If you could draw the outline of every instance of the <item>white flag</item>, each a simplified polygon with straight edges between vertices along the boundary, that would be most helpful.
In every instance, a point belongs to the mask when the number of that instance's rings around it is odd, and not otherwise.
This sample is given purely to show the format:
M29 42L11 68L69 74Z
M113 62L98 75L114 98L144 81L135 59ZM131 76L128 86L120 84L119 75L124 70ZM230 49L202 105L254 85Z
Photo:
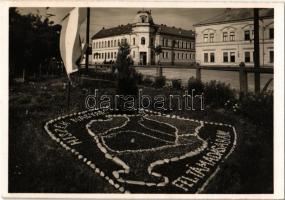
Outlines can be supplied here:
M78 71L78 66L81 61L83 57L84 52L87 46L86 44L82 47L79 31L80 31L80 27L81 25L84 21L86 17L87 12L87 8L74 8L63 18L62 23L62 27L60 37L60 53L68 76L72 73Z

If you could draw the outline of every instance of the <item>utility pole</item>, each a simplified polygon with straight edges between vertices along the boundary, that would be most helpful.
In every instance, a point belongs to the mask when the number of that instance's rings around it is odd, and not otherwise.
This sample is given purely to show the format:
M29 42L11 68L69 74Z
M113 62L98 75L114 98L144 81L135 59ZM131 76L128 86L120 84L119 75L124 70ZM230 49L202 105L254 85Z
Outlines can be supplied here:
M85 55L85 62L86 74L88 73L89 59L89 54L90 50L89 45L89 38L90 22L90 9L88 6L87 11L87 17L86 32L86 39L87 47Z
M259 72L260 64L260 53L259 36L259 10L258 8L254 8L254 59L255 77L255 93L259 93L260 91L260 70Z

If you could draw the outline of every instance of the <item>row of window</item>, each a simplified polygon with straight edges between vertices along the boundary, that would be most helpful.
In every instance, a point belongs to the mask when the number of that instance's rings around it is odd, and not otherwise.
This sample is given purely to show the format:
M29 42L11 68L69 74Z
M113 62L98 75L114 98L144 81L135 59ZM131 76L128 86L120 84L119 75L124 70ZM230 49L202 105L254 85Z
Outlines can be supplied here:
M172 47L184 49L193 49L195 48L194 43L190 42L183 41L177 40L173 40L162 38L162 46L165 47Z
M194 59L194 54L188 53L174 53L174 57L177 57L177 59L183 59L181 60L186 59L186 60L189 59ZM162 57L163 59L167 59L171 57L171 53L169 52L162 52Z
M235 52L223 52L223 62L226 63L235 63L236 61L236 57ZM204 53L204 62L206 63L211 62L209 63L214 63L215 61L215 53L213 52L209 52L211 53ZM249 51L245 51L247 52L244 52L244 62L247 63L253 62L253 60L251 58L253 58L253 51L252 53L252 57L251 57L251 53ZM274 62L274 51L269 51L269 62L272 63Z
M122 39L115 40L101 41L97 42L93 42L93 48L101 48L114 47L118 47L119 45L127 42L127 39L126 38L122 38Z
M223 32L223 42L234 41L235 41L235 32ZM254 38L254 30L250 31L251 30L245 30L244 33L244 40L246 41L253 40ZM203 41L206 43L210 42L210 43L214 42L214 33L209 33L211 34L204 34L203 37ZM268 28L269 34L269 39L274 39L274 30L275 29L271 28L269 30Z
M93 59L116 59L117 55L117 52L110 52L98 53L99 52L93 54Z
M105 41L93 42L93 48L100 48L117 47L121 45L119 44L127 43L127 39L125 38L121 38L123 39L111 40ZM141 37L141 45L145 45L146 41L145 37ZM132 43L134 45L136 45L136 40L137 39L133 38ZM151 38L151 46L153 42L153 38Z

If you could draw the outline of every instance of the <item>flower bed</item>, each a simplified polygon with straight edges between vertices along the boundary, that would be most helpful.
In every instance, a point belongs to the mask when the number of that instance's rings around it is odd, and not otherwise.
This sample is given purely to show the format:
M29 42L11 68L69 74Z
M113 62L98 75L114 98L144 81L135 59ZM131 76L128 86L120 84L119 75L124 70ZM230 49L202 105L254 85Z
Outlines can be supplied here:
M234 149L236 142L236 134L233 126L226 124L200 121L171 115L166 115L156 112L146 110L134 115L121 115L95 110L88 110L51 120L45 124L45 129L52 138L68 151L70 151L80 160L87 164L96 173L105 178L108 182L121 192L148 193L191 193L202 192L209 182L215 175L219 169L219 164L225 160Z

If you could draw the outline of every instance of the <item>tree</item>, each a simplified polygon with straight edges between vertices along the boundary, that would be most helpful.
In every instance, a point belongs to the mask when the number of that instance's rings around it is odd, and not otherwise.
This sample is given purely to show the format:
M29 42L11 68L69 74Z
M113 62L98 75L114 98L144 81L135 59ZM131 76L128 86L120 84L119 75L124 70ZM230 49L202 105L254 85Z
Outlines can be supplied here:
M128 44L126 43L122 43L119 48L117 58L115 64L115 71L117 71L117 94L127 96L125 95L130 95L136 98L138 91L137 83L135 77L135 73L136 73L135 69L131 67L133 62L129 54L130 54L130 48ZM119 104L119 108L121 108L120 102L118 102Z
M159 45L155 47L154 46L153 51L154 51L157 58L156 61L157 59L157 64L161 63L160 62L159 57L159 55L163 52L162 49L161 45Z
M47 18L42 18L42 16L31 14L26 15L22 15L18 12L17 8L10 8L9 13L9 65L10 75L18 76L20 73L27 72L24 74L38 74L40 70L40 66L44 65L46 63L51 59L60 60L59 45L59 37L61 26L59 25L54 25L54 23Z

